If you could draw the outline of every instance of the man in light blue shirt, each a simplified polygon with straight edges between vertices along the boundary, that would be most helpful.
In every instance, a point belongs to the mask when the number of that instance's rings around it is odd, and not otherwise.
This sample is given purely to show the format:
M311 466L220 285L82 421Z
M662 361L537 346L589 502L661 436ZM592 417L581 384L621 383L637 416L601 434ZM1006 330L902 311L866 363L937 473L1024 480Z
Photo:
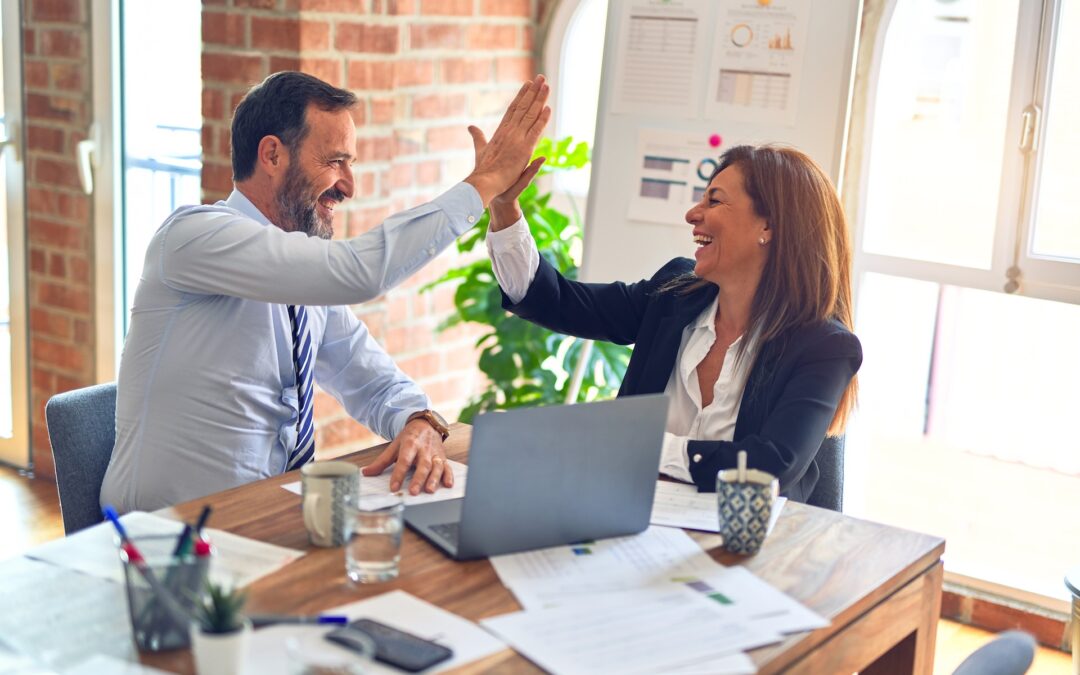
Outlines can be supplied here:
M393 362L346 305L372 300L410 276L476 223L491 198L536 173L540 163L528 161L550 112L545 103L549 89L541 76L523 86L489 142L472 126L477 165L465 180L431 202L396 215L360 238L332 241L334 207L354 194L352 168L355 152L354 95L299 72L273 74L250 91L236 109L232 125L234 190L224 202L178 209L160 227L150 242L134 302L119 373L115 447L102 487L101 500L123 511L155 509L295 469L313 454L312 379L335 397L354 418L393 442L364 473L377 474L393 464L392 489L400 489L407 470L416 467L408 489L413 493L452 485L453 477L444 457L445 430L425 394Z

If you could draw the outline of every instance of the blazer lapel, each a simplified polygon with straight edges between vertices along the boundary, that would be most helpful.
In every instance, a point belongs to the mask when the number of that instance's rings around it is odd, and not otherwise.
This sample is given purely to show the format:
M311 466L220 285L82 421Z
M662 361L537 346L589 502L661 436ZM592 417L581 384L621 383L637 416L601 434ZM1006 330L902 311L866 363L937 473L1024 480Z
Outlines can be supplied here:
M689 295L677 299L672 303L670 312L657 320L655 332L638 386L635 393L662 393L665 389L675 366L684 328L701 314L713 300L717 292L715 287L711 285Z

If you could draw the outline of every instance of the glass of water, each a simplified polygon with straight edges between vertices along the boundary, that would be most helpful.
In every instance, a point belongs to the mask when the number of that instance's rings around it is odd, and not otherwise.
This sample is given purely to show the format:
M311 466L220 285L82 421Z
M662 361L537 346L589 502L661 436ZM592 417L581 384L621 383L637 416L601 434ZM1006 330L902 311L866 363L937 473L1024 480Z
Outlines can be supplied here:
M362 496L352 504L348 511L349 525L349 538L345 547L346 570L349 578L356 583L374 583L395 579L398 575L403 525L404 498L401 492L390 494Z

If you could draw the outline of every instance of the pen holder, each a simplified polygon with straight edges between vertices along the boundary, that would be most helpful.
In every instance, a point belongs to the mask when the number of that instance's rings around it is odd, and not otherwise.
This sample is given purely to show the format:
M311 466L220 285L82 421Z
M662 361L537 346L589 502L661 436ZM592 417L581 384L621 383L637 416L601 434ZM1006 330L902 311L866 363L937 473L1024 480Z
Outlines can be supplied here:
M189 630L191 618L177 612L177 607L162 599L121 548L120 556L123 567L133 636L138 649L148 651L160 651L188 647L190 643ZM177 558L172 555L178 539L174 536L146 536L131 538L149 569L179 607L190 616L202 596L208 571L209 557L198 558L192 555Z

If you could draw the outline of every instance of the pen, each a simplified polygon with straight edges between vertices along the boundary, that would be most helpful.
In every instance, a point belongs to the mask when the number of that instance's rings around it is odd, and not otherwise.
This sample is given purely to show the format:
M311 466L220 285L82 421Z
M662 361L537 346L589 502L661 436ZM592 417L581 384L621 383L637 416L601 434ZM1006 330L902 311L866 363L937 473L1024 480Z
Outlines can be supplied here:
M211 512L212 508L209 504L203 506L203 508L200 514L194 529L197 536L201 536L202 530Z
M345 625L348 621L347 616L335 615L300 616L267 614L265 615L249 615L249 618L255 628L278 624L297 624L320 625L332 624L341 625Z
M175 558L179 557L184 554L191 534L191 527L186 522L178 539L172 555Z

